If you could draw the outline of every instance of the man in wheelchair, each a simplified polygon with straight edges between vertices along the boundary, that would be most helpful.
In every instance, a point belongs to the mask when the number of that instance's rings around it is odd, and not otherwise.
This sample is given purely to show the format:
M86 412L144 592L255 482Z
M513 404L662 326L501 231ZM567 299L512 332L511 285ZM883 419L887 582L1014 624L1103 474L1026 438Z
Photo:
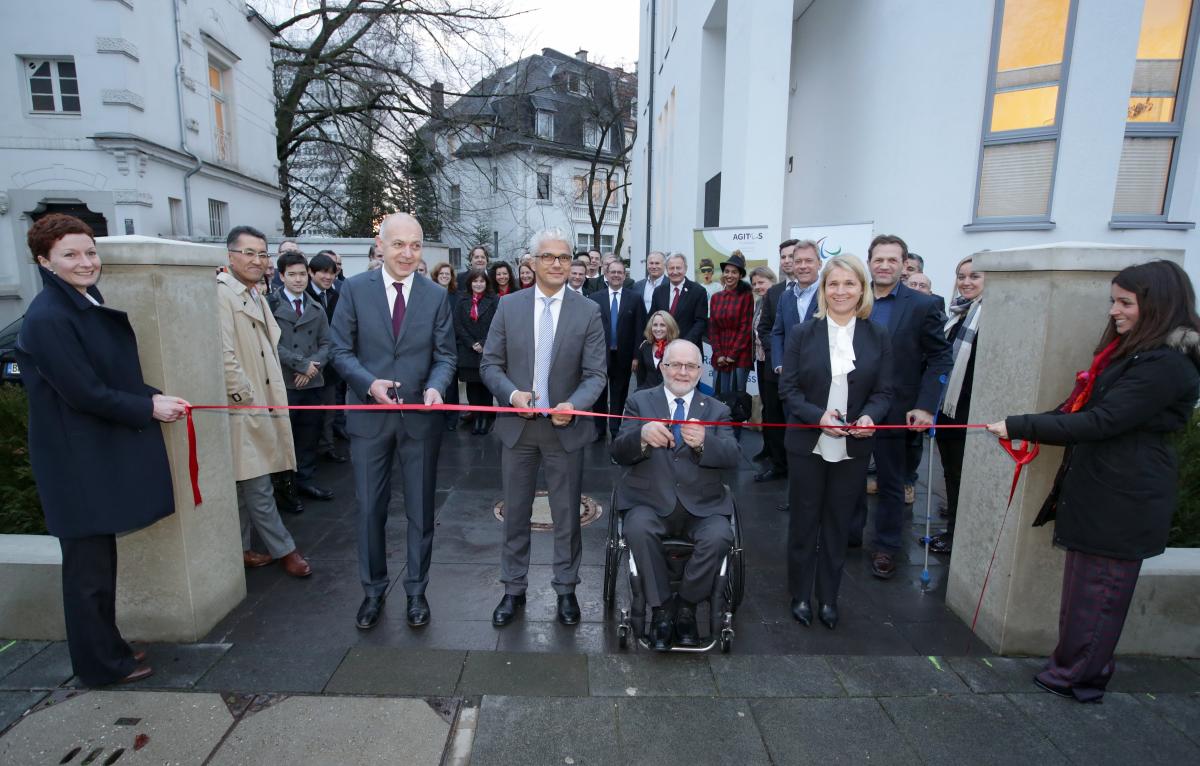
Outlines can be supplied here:
M732 499L721 480L721 470L736 467L741 456L731 426L706 426L690 423L668 425L661 422L625 419L611 447L612 457L627 468L617 486L615 510L624 511L624 536L643 580L646 602L652 608L651 639L655 650L669 651L673 636L680 646L698 646L699 638L695 615L696 604L710 597L718 567L733 542L731 519L734 509ZM629 395L624 415L682 421L729 422L731 412L725 404L696 390L701 370L701 354L695 344L681 339L667 345L661 362L664 384ZM667 560L661 543L665 538L687 536L695 546L683 572L674 609Z

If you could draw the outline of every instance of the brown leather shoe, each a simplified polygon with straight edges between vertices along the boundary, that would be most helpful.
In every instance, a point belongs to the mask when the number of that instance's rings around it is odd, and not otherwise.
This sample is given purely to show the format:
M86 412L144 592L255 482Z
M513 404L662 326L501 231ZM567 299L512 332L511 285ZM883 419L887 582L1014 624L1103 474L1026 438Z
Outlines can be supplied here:
M138 650L133 653L133 658L139 665L145 660L147 655L144 650Z
M147 665L143 665L136 668L129 674L116 682L119 684L133 683L144 679L154 674L153 668Z
M243 563L246 568L256 568L264 566L271 563L274 559L269 555L249 550L243 550Z
M889 579L894 576L896 570L894 561L892 555L881 552L874 552L871 557L871 562L872 574L877 577L883 579Z
M294 577L306 577L312 574L311 567L305 558L299 553L297 549L279 559L286 573Z

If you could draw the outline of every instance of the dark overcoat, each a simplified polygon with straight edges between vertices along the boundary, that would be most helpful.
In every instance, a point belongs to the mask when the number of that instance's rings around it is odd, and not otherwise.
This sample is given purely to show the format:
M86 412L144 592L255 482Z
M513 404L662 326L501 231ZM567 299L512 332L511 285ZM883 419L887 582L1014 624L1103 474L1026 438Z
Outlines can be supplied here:
M478 343L482 347L485 343L499 300L495 295L486 292L480 299L478 310L478 320L473 320L470 315L472 301L469 294L460 295L454 307L454 325L458 348L458 377L465 382L481 383L479 369L482 352L478 352L473 349L473 344Z
M29 445L31 462L49 532L62 539L119 533L141 528L175 512L173 488L161 427L152 417L152 396L160 392L143 382L135 335L125 313L94 303L58 277L43 268L44 289L31 302L18 337L17 354L29 400ZM102 304L100 292L93 286L88 293Z
M1159 555L1165 549L1178 496L1178 461L1167 435L1186 427L1200 391L1200 335L1192 330L1176 330L1164 347L1136 353L1112 362L1097 378L1090 399L1078 413L1049 412L1006 418L1008 437L1070 447L1039 522L1056 515L1055 544L1068 550L1133 561Z

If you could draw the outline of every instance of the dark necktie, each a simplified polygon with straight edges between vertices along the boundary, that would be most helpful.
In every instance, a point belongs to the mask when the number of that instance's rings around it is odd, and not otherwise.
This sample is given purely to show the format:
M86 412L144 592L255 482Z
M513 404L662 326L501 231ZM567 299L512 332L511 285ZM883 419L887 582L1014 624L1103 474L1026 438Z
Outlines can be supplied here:
M392 327L394 337L398 337L405 315L406 307L403 290L403 284L399 282L394 282L393 285L396 291L396 297L394 303L392 317Z
M303 312L301 299L297 298L298 299L294 299L295 309L297 317L302 317Z
M671 419L677 421L681 421L685 420L686 416L684 408L684 399L676 397L675 400L675 409ZM676 448L684 443L682 435L681 424L677 422L672 425L672 430Z
M676 308L679 301L681 291L679 287L674 287L674 296L671 302L669 309L669 313L673 315L675 314Z
M613 291L612 296L610 310L610 336L609 347L614 350L617 349L617 333L619 306L617 293Z

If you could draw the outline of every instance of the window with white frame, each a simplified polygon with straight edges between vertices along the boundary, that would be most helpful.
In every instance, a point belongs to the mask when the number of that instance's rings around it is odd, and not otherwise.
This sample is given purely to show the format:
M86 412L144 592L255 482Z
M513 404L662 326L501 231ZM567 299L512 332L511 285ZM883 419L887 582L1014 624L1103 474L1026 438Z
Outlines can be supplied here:
M1127 118L1112 214L1115 222L1166 221L1171 189L1183 125L1186 81L1194 60L1196 17L1196 0L1146 0L1143 11L1133 82L1127 108Z
M539 109L536 112L535 132L538 137L546 139L553 140L554 136L554 115L552 111Z
M568 92L578 94L582 92L581 81L580 75L576 73L570 72L566 74L565 81Z
M209 235L215 237L224 237L229 226L228 203L210 198L208 201L209 221Z
M540 166L536 172L536 199L540 202L547 202L551 200L551 170L549 166Z
M186 230L186 219L183 201L180 198L168 197L168 204L171 232L172 235L185 235L189 233Z
M231 70L221 62L210 57L208 67L209 91L213 115L213 146L214 156L218 162L229 163L233 162L232 127L230 110L229 87Z
M615 243L615 235L609 234L600 234L599 245L593 245L593 237L591 233L579 233L577 236L577 245L578 249L583 250L597 249L605 253L613 251Z
M1052 194L1076 0L997 0L984 128L972 226L987 226L1044 228L1050 225Z
M76 68L72 58L48 59L30 59L22 59L27 80L30 111L36 114L80 114L81 106Z
M583 130L583 141L585 148L594 149L600 145L602 132L599 123L594 120L589 119L584 121Z
M449 193L449 204L448 219L453 222L459 221L461 217L462 197L460 185L455 184L450 186Z

